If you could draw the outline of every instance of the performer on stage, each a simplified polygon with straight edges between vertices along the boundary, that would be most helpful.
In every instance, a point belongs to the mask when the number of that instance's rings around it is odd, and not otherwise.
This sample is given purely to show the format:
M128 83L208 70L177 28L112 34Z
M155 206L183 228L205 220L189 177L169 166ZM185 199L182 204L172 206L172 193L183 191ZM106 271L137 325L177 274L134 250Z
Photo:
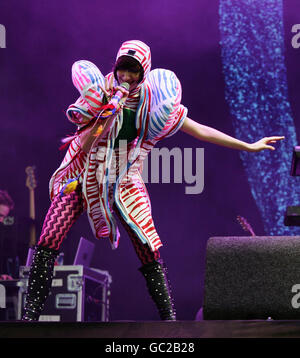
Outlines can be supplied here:
M2 232L5 227L5 221L8 217L9 213L13 210L15 205L13 200L9 194L6 190L0 190L0 237L1 245L0 243L1 248L5 247L4 244L2 236ZM4 252L0 252L0 280L12 280L13 278L8 274L3 272L4 267L7 268L6 262L7 256L4 255ZM5 253L6 255L11 253L12 252L7 253L6 251Z
M14 207L14 203L8 192L4 190L0 190L0 223L3 223L4 221L8 216L10 212Z
M170 136L181 130L201 140L236 149L256 152L265 149L275 149L271 144L285 138L277 136L265 138L251 144L238 140L212 128L200 124L187 117L187 110L181 103L181 85L173 71L162 69L151 70L151 57L150 48L143 42L135 40L124 42L118 52L113 71L104 77L98 68L92 63L84 60L75 62L72 68L72 80L80 95L77 101L67 109L67 118L78 127L76 134L64 141L69 146L63 161L50 180L50 191L51 205L45 219L30 271L25 313L22 319L26 321L38 320L50 290L54 263L61 244L72 225L81 214L86 210L95 237L109 239L113 248L118 248L119 234L115 216L118 216L128 233L142 266L140 270L145 278L149 292L156 305L162 320L176 320L176 314L167 275L167 268L160 255L159 249L162 243L153 223L150 200L141 176L143 160L158 141Z

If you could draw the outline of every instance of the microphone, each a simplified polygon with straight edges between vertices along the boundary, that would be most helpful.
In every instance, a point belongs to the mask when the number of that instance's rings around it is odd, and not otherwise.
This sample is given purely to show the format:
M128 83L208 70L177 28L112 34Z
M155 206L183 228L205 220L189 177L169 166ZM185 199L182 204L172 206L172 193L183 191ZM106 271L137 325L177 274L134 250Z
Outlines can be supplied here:
M117 107L118 104L123 96L123 93L119 90L118 90L113 97L112 97L110 102L108 103L111 104L115 107ZM128 91L130 87L130 85L126 82L124 82L119 85Z
M108 104L103 106L99 117L104 119L114 114L116 111L118 107L118 105L121 100L123 96L123 95L122 91L118 90L113 96ZM124 82L119 85L128 91L130 87L130 85L126 82Z

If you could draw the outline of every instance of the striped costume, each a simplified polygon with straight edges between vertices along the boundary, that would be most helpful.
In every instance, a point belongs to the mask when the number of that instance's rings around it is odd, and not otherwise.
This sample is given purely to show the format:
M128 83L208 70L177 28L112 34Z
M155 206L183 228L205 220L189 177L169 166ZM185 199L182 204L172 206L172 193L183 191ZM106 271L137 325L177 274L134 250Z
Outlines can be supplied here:
M149 195L141 177L142 165L143 161L157 142L176 133L182 125L188 110L180 104L181 98L181 85L175 74L169 70L157 69L150 71L151 65L151 55L149 47L140 41L128 41L123 43L117 55L117 59L121 56L132 56L141 64L144 70L144 78L130 94L122 110L116 115L113 123L107 133L99 138L88 154L84 153L81 149L78 135L71 137L68 149L62 163L52 176L49 185L51 201L55 201L67 179L76 178L79 174L80 190L82 210L86 210L95 238L109 238L112 248L117 248L119 241L119 233L114 214L118 215L128 230L132 232L139 241L154 253L163 245L153 223ZM80 95L77 101L68 108L67 117L80 130L92 120L98 113L105 100L105 95L102 90L105 85L105 78L97 67L89 61L77 61L72 68L72 80ZM129 143L121 142L119 146L115 148L115 142L122 127L125 109L135 111L135 127L137 131L137 137ZM45 221L40 243L47 239L43 235L47 225ZM109 73L106 77L109 81L113 74ZM118 83L113 79L115 88Z

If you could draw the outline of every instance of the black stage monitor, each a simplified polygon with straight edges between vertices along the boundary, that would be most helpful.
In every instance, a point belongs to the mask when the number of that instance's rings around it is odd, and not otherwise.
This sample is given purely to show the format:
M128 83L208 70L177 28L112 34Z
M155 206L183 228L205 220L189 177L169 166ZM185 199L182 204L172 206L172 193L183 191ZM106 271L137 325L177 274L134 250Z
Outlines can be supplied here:
M295 146L293 152L292 162L291 173L292 176L300 176L300 146Z

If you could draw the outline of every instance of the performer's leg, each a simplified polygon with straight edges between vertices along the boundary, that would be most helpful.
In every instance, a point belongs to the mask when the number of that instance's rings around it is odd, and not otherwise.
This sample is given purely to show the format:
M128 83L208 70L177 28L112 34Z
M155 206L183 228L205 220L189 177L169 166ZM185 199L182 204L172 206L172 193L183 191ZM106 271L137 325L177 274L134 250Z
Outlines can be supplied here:
M145 277L148 290L159 312L161 320L176 321L176 313L169 280L167 274L167 269L166 265L161 258L158 250L153 252L147 244L143 244L141 241L123 219L117 209L115 207L115 211L126 230L133 244L135 250L142 264L139 270L143 275Z
M23 321L37 321L44 307L45 302L50 292L53 274L54 264L61 244L66 235L73 224L83 211L83 203L81 195L81 191L77 191L62 197L58 196L54 198L45 218L40 239L34 253L33 261L30 269L27 294L26 297L25 312L22 318Z

